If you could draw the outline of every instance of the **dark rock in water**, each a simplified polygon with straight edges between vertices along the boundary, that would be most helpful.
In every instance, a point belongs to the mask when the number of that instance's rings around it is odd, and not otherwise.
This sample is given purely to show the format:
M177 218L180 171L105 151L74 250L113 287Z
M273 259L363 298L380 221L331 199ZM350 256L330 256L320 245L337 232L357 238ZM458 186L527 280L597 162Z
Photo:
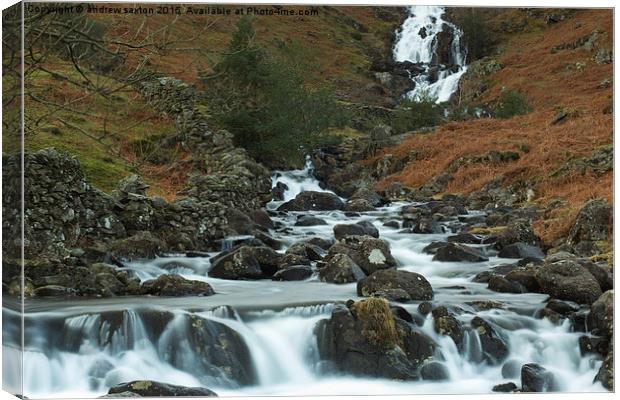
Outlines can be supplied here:
M483 253L476 249L465 245L454 243L449 243L448 245L438 248L436 253L433 259L434 261L453 262L465 261L468 262L479 262L488 261L488 258Z
M394 305L390 305L390 309L392 313L395 317L407 322L414 323L414 317L404 308L400 306Z
M294 199L287 202L278 207L278 211L322 211L341 210L345 207L343 201L337 196L331 193L323 192L305 191L298 194Z
M159 296L210 296L216 293L207 282L188 280L178 275L166 274L168 275L162 275L155 279L147 281L142 284L141 290L143 294Z
M273 275L277 271L279 262L282 256L269 247L257 247L243 246L221 257L216 256L212 263L211 270L208 272L209 276L224 279L230 279L234 280L241 279L258 279Z
M410 228L410 232L418 234L436 234L443 233L444 231L441 225L434 219L430 217L422 217L415 222ZM405 224L402 225L405 227Z
M501 249L498 254L498 257L505 258L516 258L520 259L525 258L530 258L542 260L545 256L541 249L538 247L526 244L521 242L517 242L506 246Z
M432 303L431 303L427 301L424 301L420 303L418 307L418 312L423 315L425 316L429 314L432 310Z
M310 266L311 262L309 258L305 255L293 254L289 253L281 257L278 263L278 270L287 268L296 265L303 265Z
M330 257L325 266L319 270L319 274L321 281L339 284L354 282L358 281L366 276L363 270L346 254L335 254L334 256Z
M516 265L520 267L525 267L531 264L537 266L542 265L544 264L544 260L539 258L525 257L517 262Z
M607 389L611 391L614 389L614 366L613 351L610 351L607 356L604 360L603 363L594 379L595 382L598 381Z
M555 378L553 374L540 365L533 363L522 365L521 372L521 378L522 390L525 392L547 392L556 390Z
M336 240L340 240L346 236L365 236L365 235L377 238L379 237L379 232L377 228L371 223L367 221L363 221L353 224L339 224L335 225L333 229Z
M447 239L448 242L467 244L482 244L482 238L478 236L474 235L470 233L460 233L460 234L449 236Z
M423 248L422 251L427 254L432 254L432 255L436 254L439 249L447 246L450 243L439 241L433 241L428 245Z
M497 364L503 361L509 355L509 350L506 344L499 336L494 329L488 322L477 316L472 319L471 324L474 329L478 332L483 352L486 360L493 364Z
M579 306L576 303L563 301L556 299L551 298L547 303L546 308L554 311L561 315L567 316L568 315L579 310Z
M326 253L326 251L320 247L316 245L306 242L299 242L294 244L287 249L286 254L293 254L301 256L306 258L311 261L316 261L321 260Z
M522 285L517 282L513 282L508 280L504 277L496 275L492 275L488 282L488 288L491 290L502 293L525 293L526 289Z
M151 233L147 231L141 231L129 237L112 241L112 242L107 245L107 251L116 258L131 260L138 259L153 259L158 255L165 246L165 244Z
M413 380L418 378L417 370L425 361L433 357L435 350L435 343L425 335L415 330L407 323L394 317L386 300L376 298L354 302L348 302L349 308L339 305L333 310L330 318L319 322L315 329L319 351L321 358L333 362L337 370L351 374L402 380Z
M267 212L260 210L253 210L248 214L252 221L257 225L265 229L276 229L273 221Z
M313 274L312 270L309 266L301 265L299 266L292 266L282 270L277 271L273 276L271 280L278 281L295 281L304 280L308 278Z
M400 223L399 222L395 220L391 220L384 223L383 226L392 228L397 229L401 228L400 227Z
M504 277L509 281L518 283L525 288L526 291L531 292L540 292L540 286L535 276L538 270L538 267L521 267L513 270L507 273Z
M317 246L324 250L329 250L329 249L334 243L334 241L330 239L330 240L322 238L316 237L309 240L307 240L307 243Z
M385 241L368 236L347 236L330 247L327 258L339 253L346 254L368 275L378 270L396 267L396 261L391 254L389 244Z
M585 268L576 262L571 260L565 260L550 264L546 264L538 269L535 276L540 286L542 292L548 294L557 299L573 301L582 304L591 304L598 299L602 292L599 284L593 275Z
M584 336L579 337L579 344L580 352L582 356L593 353L604 356L608 355L610 343L606 338L590 336Z
M505 308L505 304L499 301L489 300L482 300L478 301L466 302L465 304L469 305L475 309L480 311L484 310L497 309L503 309Z
M472 280L473 282L480 283L488 283L490 279L493 275L492 271L483 271L477 274L476 274Z
M328 225L326 221L323 219L317 217L306 215L298 216L295 226L313 226Z
M187 387L152 381L146 380L142 380L140 381L134 381L117 385L109 389L108 394L110 395L117 394L132 393L142 397L173 397L177 396L186 397L198 396L203 397L217 397L216 393L208 389L199 387Z
M346 202L344 207L344 211L351 212L364 212L373 211L376 209L369 201L362 199L353 199Z
M383 294L384 296L391 297L390 292L396 290L401 290L405 292L411 300L431 300L433 297L433 290L430 284L422 275L411 272L393 269L386 269L377 271L365 278L359 281L357 285L357 294L360 296L370 296ZM407 300L400 292L393 293L394 297Z
M587 319L589 329L593 331L598 331L603 336L611 340L613 333L614 298L614 294L613 290L609 290L601 295L591 306Z
M285 183L281 182L277 182L276 184L271 190L272 199L275 201L283 201L284 199L284 193L290 188Z
M459 348L462 346L464 335L464 331L461 324L445 306L436 307L432 312L434 323L434 328L437 333L444 335L450 336Z
M505 362L502 367L501 372L503 378L508 379L516 378L520 377L520 373L521 367L520 362L514 359L512 359Z
M448 380L450 377L449 372L445 365L439 362L435 361L431 361L423 365L420 370L420 374L423 380L435 381Z
M495 385L492 389L493 392L506 392L504 393L512 392L516 391L518 388L516 384L512 382L507 383Z
M557 325L559 325L562 321L564 317L558 313L548 308L542 308L535 313L535 317L538 318L542 319L546 318L553 323Z
M239 235L251 235L256 225L248 215L238 210L234 209L229 209L226 215L226 219L231 230L235 232Z
M284 244L280 241L261 231L255 231L254 235L256 239L275 250L276 250L280 249L283 245Z
M578 214L576 221L569 233L567 240L567 244L572 248L575 253L586 256L591 256L597 252L595 242L608 240L612 231L613 206L603 199L595 199L587 202Z
M366 188L361 188L352 193L354 194L350 196L350 200L363 200L367 202L374 207L379 207L385 204L385 200L376 192L370 189Z

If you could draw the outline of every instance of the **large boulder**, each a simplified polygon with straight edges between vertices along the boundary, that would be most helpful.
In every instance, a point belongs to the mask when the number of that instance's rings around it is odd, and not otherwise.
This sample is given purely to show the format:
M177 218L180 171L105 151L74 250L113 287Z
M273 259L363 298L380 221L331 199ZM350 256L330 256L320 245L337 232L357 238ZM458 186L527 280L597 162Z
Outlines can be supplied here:
M287 268L278 271L273 275L272 280L277 281L297 281L304 280L312 276L313 271L309 266L301 265L296 266L291 266Z
M421 275L416 273L394 269L378 270L366 278L359 281L357 285L357 294L360 296L378 296L390 298L399 298L402 300L429 300L433 299L433 290L429 282ZM407 296L399 295L403 290ZM391 292L398 291L394 293Z
M363 270L346 254L336 254L327 261L324 267L319 270L319 276L321 281L339 284L349 283L358 281L366 276Z
M327 225L327 222L323 219L309 215L302 215L298 217L296 221L295 226L302 226L300 227L308 226L312 226Z
M609 351L602 364L594 380L600 382L607 390L613 391L614 387L614 366L613 351Z
M498 257L505 258L523 259L524 258L540 259L544 259L545 255L539 247L526 244L527 243L518 242L506 246L501 249L498 254Z
M117 397L109 395L115 395L125 397L133 397L130 395L135 395L138 397L174 397L178 396L185 397L217 397L216 393L206 388L198 387L187 387L147 380L140 380L120 384L110 388L106 397Z
M130 260L139 259L152 259L162 252L165 247L164 243L150 232L146 231L140 231L129 237L112 241L104 248L113 256L122 259Z
M462 325L448 309L443 305L432 310L432 314L434 321L434 330L439 334L446 335L452 338L457 347L461 348L463 344L464 334L464 330Z
M278 207L278 211L321 211L342 210L344 207L344 202L339 197L334 194L325 192L305 191L298 194L294 199L287 202Z
M382 240L368 236L346 236L333 245L329 250L327 258L330 258L336 254L346 254L368 275L378 270L391 268L396 266L396 261L391 254L389 244Z
M522 365L521 372L521 376L522 392L547 392L556 390L557 387L554 375L543 367L534 363Z
M457 243L449 243L446 245L438 248L433 259L434 261L453 262L458 262L462 261L471 262L479 262L488 261L488 258L480 251L478 249Z
M364 200L370 204L374 207L378 207L384 205L385 201L378 193L371 189L367 188L360 188L354 192L348 200Z
M491 325L487 321L477 316L472 319L471 323L472 327L476 330L480 339L481 346L484 353L484 357L490 364L497 364L502 362L508 356L509 352L508 346L506 344Z
M373 224L368 221L361 221L354 224L339 224L335 225L333 229L336 240L340 240L346 236L371 236L377 238L379 237L379 231Z
M211 286L205 282L192 280L188 280L178 275L166 274L167 275L162 275L155 279L144 282L141 288L142 293L147 294L161 296L209 296L215 293Z
M598 299L602 292L599 284L595 277L585 268L575 261L569 260L565 260L543 265L537 270L535 277L539 284L541 291L557 299L573 301L582 304L591 304Z
M600 199L595 199L587 202L580 211L574 224L570 231L567 239L567 243L577 254L589 256L597 253L596 242L609 240L612 229L613 207L606 200Z
M599 334L609 339L611 339L613 335L613 325L614 303L614 290L609 290L602 294L592 305L588 317L588 328L593 331L598 331Z
M321 358L332 362L337 371L358 375L403 380L413 380L419 377L418 368L426 361L433 357L435 350L435 343L424 334L415 330L407 323L394 317L386 300L377 297L356 302L348 301L348 307L340 305L333 310L330 318L319 322L315 329Z
M262 246L258 247L242 246L233 251L223 255L218 255L211 260L212 266L208 273L211 277L236 280L241 279L259 279L272 276L278 269L279 262L282 256L269 247Z
M508 245L521 242L522 243L533 246L541 246L541 239L537 236L528 220L522 219L518 219L508 223L508 225L498 234L494 237L495 241L495 247L499 250L501 250Z

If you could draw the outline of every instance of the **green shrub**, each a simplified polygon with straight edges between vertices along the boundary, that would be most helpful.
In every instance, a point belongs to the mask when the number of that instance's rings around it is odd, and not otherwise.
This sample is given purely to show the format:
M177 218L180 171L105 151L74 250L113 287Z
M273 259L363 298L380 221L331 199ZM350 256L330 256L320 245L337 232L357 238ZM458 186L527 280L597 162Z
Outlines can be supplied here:
M295 42L291 43L279 42L277 54L271 54L256 43L251 20L246 16L239 21L236 32L231 39L227 53L214 67L213 73L204 77L209 89L206 96L212 116L220 126L233 133L236 144L244 148L257 160L271 166L294 166L303 165L303 156L310 150L334 139L329 136L328 129L335 126L343 126L347 115L328 88L310 88L303 80L312 64L305 62L307 50Z
M523 94L522 94L517 90L507 89L503 89L494 109L494 112L497 118L507 119L517 115L524 115L530 112L531 108L528 104Z
M437 100L426 93L424 93L414 99L410 99L403 101L395 111L393 126L396 132L406 132L426 127L430 127L438 125L443 120L443 107L435 102Z

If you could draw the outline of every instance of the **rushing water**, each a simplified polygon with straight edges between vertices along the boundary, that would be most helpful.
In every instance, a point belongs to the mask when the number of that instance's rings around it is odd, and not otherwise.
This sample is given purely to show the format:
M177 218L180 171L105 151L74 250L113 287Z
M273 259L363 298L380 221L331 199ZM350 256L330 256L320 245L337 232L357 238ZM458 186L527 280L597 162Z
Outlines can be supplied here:
M144 281L173 271L188 278L209 282L217 293L208 297L173 298L127 298L59 301L33 300L27 303L24 363L24 394L29 397L63 397L96 396L106 393L110 386L135 379L149 379L190 386L206 386L224 396L247 395L405 394L412 393L488 393L495 384L510 381L519 384L519 377L502 378L501 365L491 366L483 361L476 331L468 331L465 348L460 352L450 337L435 334L432 317L420 317L424 321L421 329L439 344L438 352L450 375L449 380L401 382L341 375L327 374L319 357L313 328L318 321L329 316L334 303L357 298L355 284L336 285L320 282L316 276L300 282L246 281L231 281L212 278L207 275L210 265L208 258L191 258L172 256L149 261L131 263L126 266ZM477 315L490 322L506 341L510 351L508 359L518 365L534 361L553 372L558 379L562 391L603 391L602 385L592 382L601 361L593 356L581 357L578 344L579 333L572 332L568 323L559 326L533 317L546 299L545 294L505 294L489 291L485 285L471 282L473 275L503 262L491 254L488 263L437 263L420 249L434 240L445 238L449 233L431 235L402 233L397 229L383 226L384 221L396 218L402 203L386 207L354 217L347 217L340 211L312 213L328 221L328 226L294 227L295 212L273 217L287 228L270 232L287 246L308 237L333 238L333 226L338 223L369 220L379 229L381 238L388 241L401 269L422 273L434 287L436 304L459 305L465 311L457 317L465 324ZM186 341L192 329L205 329L217 334L223 326L236 331L250 349L251 363L257 377L257 385L241 386L220 374ZM295 197L293 192L317 185L307 169L303 171L279 172L277 179L291 185L286 197ZM505 304L505 308L477 311L465 303L477 300L496 300ZM17 313L4 309L5 325L14 326L19 320ZM153 312L164 312L172 315L162 323L154 323ZM417 314L418 302L401 305L412 314ZM188 316L204 321L201 328L189 323ZM172 271L164 268L171 261L184 265ZM15 352L9 346L4 351Z
M419 64L424 69L423 73L411 77L416 87L406 95L410 98L418 98L424 94L430 95L439 102L447 101L457 88L459 80L466 70L466 54L461 45L462 32L458 27L442 18L446 8L438 6L412 6L409 10L409 16L403 24L398 34L393 53L395 61L402 62L408 61ZM441 65L436 62L438 41L438 34L450 26L452 33L450 55L450 65Z

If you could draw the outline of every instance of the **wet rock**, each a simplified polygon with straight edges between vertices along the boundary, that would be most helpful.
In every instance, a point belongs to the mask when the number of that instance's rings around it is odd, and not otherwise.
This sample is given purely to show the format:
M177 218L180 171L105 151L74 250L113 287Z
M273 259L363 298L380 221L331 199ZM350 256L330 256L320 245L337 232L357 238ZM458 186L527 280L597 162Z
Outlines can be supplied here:
M390 251L389 244L382 240L368 236L347 236L330 247L327 258L340 253L347 255L368 275L378 270L396 267L396 261L393 257Z
M420 303L418 307L418 312L423 315L425 316L429 314L432 310L432 303L431 303L427 301L424 301Z
M168 275L162 275L155 279L147 281L142 284L141 290L143 294L159 296L168 296L172 297L177 296L210 296L216 293L207 282L188 280L178 275L166 274Z
M597 381L601 383L605 388L611 391L614 389L614 370L613 351L610 351L607 356L604 360L603 363L594 379L595 383Z
M475 309L476 310L481 311L495 309L503 309L505 308L505 304L499 301L489 300L482 300L478 301L466 302L465 304L469 305Z
M434 328L437 333L444 335L450 336L457 346L460 348L463 342L464 332L462 325L445 306L436 307L432 312L434 323Z
M595 254L597 251L595 244L597 242L605 241L609 239L612 228L613 206L603 199L589 200L580 211L574 224L570 231L567 239L567 243L577 254L589 256Z
M610 345L609 341L605 338L598 337L592 336L584 336L579 337L579 344L580 352L582 356L593 353L605 356L608 354Z
M248 215L236 209L229 209L226 215L226 220L227 218L229 228L233 231L240 235L249 235L253 233L256 224Z
M310 266L311 262L309 258L304 255L294 254L288 253L290 254L286 254L279 259L278 266L277 270L285 269L292 266L299 265L303 265Z
M370 189L366 188L361 188L356 190L350 198L350 200L363 200L367 202L374 207L379 207L385 204L385 200L376 192Z
M359 375L404 380L418 379L417 368L434 355L435 345L431 339L417 331L413 330L408 323L395 319L386 300L377 298L371 298L366 300L356 302L350 301L347 307L340 305L333 310L330 318L319 322L315 329L319 351L322 359L332 361L338 371Z
M366 276L363 270L346 254L335 254L334 256L330 257L325 266L319 270L319 276L321 281L339 284L354 282L358 281Z
M393 229L398 229L400 228L400 224L399 222L395 220L390 220L392 221L387 221L384 223L383 224L384 227L395 228Z
M540 286L536 278L536 274L539 268L535 267L519 267L509 272L504 276L506 280L517 283L524 287L526 291L531 292L540 292Z
M307 242L299 242L294 244L287 249L286 254L293 254L301 256L306 258L311 261L316 261L321 260L326 253L325 250L318 246Z
M595 278L599 284L602 291L605 291L613 289L613 279L612 268L608 265L604 264L604 266L595 264L587 259L576 260L589 271Z
M330 239L327 239L316 237L309 240L307 240L307 243L317 246L322 249L325 250L329 250L329 249L334 243L334 241Z
M546 264L538 269L535 276L540 286L541 291L557 299L573 301L582 304L592 304L602 293L600 286L594 276L585 268L576 262L569 260L565 260L550 264Z
M431 300L433 297L433 291L431 285L422 275L411 272L393 269L386 269L377 271L365 278L359 281L357 285L357 295L364 296L383 295L387 297L393 297L400 300ZM409 299L403 296L402 291L404 291Z
M492 364L497 364L503 361L509 355L509 350L505 342L500 337L492 326L488 322L477 316L472 319L471 324L472 326L478 333L485 359Z
M601 295L592 305L587 318L588 324L588 328L593 331L597 331L606 338L611 339L613 335L613 325L614 303L614 294L613 290L609 290Z
M521 242L517 242L506 246L501 249L498 254L498 257L505 258L519 258L517 259L530 258L542 260L546 257L539 247L529 245Z
M471 262L479 262L488 261L488 258L483 253L476 249L468 246L456 243L449 243L448 245L438 248L433 260L435 261L452 262L458 262L462 261Z
M217 256L212 262L212 267L208 273L209 276L222 279L230 279L234 280L243 279L258 279L263 278L267 275L263 269L264 268L273 274L278 269L276 264L274 267L273 262L277 263L281 257L271 249L267 247L258 247L242 246L232 252L222 256ZM263 266L259 260L263 260Z
M448 380L450 377L449 372L445 365L439 362L435 361L430 362L426 363L421 367L420 372L421 378L424 380L435 381Z
M504 276L494 275L489 278L488 284L488 288L491 290L502 293L524 293L527 291L522 285L517 282L513 282L506 279Z
M287 202L278 207L278 211L322 211L341 210L344 208L344 204L339 197L331 193L323 192L305 191L298 194L294 199Z
M570 314L579 310L579 306L575 303L563 301L556 299L550 299L547 303L546 308L554 311L561 315L566 316Z
M277 271L273 276L271 280L278 281L297 281L304 280L312 276L313 270L308 266L301 265L297 266L292 266L282 270Z
M554 324L559 325L562 321L564 317L558 313L548 308L542 308L535 313L535 317L540 319L544 319L545 318L552 322Z
M290 188L285 183L281 182L277 182L275 186L271 189L272 200L277 201L283 201L284 199L284 193Z
M521 242L527 245L539 247L541 244L541 240L535 233L529 221L521 219L517 219L508 223L505 229L495 237L496 241L495 246L500 251L508 245Z
M108 395L131 393L141 397L173 397L177 396L186 397L196 396L205 397L217 397L216 393L208 389L200 387L186 387L153 381L145 380L134 381L117 385L109 389Z
M77 290L58 285L47 285L45 286L39 287L34 290L34 296L39 297L73 297L77 295Z
M538 364L530 363L522 366L521 371L521 378L522 390L525 392L547 392L556 390L555 378L553 374Z
M449 236L447 239L448 242L467 244L481 244L482 242L482 238L476 235L469 233L460 233L460 234Z
M340 240L346 236L370 236L375 238L379 238L379 231L371 222L367 221L361 221L354 224L339 224L335 225L333 229L336 240Z
M344 207L344 211L355 212L364 212L373 211L376 209L369 201L362 199L354 199L347 201Z
M260 210L254 210L247 214L255 224L265 229L276 229L273 221L267 212Z
M410 232L418 234L435 234L444 233L444 229L442 227L434 218L430 217L422 217L412 223L410 227ZM402 225L405 227L405 224Z
M313 226L328 225L326 221L325 220L320 218L307 215L298 216L295 226Z
M515 392L518 388L516 384L512 382L507 383L495 385L492 389L493 392L502 392L506 393L511 392Z
M448 243L447 242L437 241L433 241L428 245L423 248L422 251L427 254L431 254L433 255L437 253L438 249L439 249L448 245Z

